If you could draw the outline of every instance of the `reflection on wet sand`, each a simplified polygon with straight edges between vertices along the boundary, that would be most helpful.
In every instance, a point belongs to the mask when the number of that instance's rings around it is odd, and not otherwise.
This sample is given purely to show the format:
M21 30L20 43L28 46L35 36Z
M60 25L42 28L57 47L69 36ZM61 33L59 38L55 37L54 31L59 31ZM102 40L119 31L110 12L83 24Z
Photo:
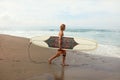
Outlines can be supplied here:
M64 75L65 70L65 66L59 66L59 70L54 70L57 68L54 68L55 66L50 65L49 69L50 67L50 70L53 70L51 71L54 77L53 80L66 80L64 79L65 73ZM58 66L57 65L57 67L58 67Z

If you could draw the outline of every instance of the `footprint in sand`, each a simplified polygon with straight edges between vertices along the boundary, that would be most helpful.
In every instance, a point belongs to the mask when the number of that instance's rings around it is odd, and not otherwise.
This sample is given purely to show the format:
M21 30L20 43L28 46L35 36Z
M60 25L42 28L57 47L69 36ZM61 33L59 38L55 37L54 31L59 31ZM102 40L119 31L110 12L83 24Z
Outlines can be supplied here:
M20 62L20 60L13 60L13 62Z
M1 58L0 58L0 60L5 60Z

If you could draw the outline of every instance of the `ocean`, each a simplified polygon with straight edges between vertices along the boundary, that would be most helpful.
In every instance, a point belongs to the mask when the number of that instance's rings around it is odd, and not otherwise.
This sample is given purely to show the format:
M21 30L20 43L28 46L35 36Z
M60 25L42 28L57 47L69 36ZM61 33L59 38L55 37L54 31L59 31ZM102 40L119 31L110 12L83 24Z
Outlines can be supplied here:
M90 39L95 40L97 41L99 45L98 44L98 49L94 50L96 51L88 52L89 54L98 55L112 57L120 58L120 29L87 29L89 28L85 29L81 29L77 28L78 29L72 28L74 29L70 28L72 29L66 29L64 35L68 37L68 36L71 37L75 37L86 38ZM50 29L46 28L48 29L43 28L45 29L29 30L0 30L0 34L7 34L17 36L29 38L36 36L47 35L47 36L51 35L49 36L53 35L56 36L54 35L58 35L58 33L59 29Z

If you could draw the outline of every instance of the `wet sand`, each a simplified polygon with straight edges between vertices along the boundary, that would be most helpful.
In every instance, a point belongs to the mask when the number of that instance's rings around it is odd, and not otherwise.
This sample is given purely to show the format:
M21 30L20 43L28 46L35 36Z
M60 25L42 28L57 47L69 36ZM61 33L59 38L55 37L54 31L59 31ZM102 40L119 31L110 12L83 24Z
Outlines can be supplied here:
M120 80L120 58L109 57L93 55L88 54L84 52L77 53L73 52L74 54L73 53L68 51L66 62L70 65L64 67L60 65L61 63L61 57L58 58L53 61L53 64L49 65L48 62L48 58L53 55L56 51L54 50L44 48L40 47L34 45L29 43L29 39L27 38L13 36L0 34L0 80ZM74 57L75 59L78 54L79 58L77 61L74 61Z

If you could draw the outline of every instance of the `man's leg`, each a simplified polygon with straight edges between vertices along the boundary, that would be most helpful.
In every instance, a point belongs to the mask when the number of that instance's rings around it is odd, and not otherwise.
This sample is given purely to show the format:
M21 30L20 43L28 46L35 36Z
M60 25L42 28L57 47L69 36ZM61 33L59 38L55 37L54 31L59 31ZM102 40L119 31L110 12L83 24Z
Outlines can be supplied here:
M51 64L52 60L55 59L55 58L60 56L60 54L59 50L56 54L49 59L49 64Z
M63 55L62 64L63 66L67 66L69 65L65 63L66 57L66 52L67 51L63 50Z
M66 53L65 53L61 56L63 56L62 63L64 65L65 65L66 55Z

